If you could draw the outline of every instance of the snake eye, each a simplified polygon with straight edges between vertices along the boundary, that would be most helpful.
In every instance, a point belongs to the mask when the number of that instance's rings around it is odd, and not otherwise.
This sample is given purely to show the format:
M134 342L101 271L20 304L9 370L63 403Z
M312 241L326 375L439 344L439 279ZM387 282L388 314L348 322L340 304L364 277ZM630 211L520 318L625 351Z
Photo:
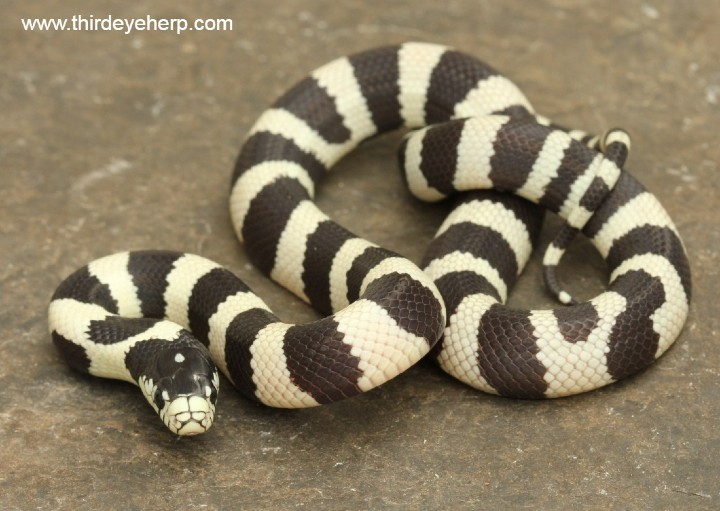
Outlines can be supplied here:
M154 392L153 399L153 400L155 404L159 410L162 410L165 404L165 400L163 396L163 392L159 389L158 389Z

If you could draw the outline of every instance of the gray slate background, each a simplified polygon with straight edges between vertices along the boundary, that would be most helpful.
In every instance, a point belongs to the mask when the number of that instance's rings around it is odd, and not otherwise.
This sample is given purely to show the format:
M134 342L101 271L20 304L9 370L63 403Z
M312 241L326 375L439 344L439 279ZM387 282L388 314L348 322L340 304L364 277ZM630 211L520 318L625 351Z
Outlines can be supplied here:
M720 504L718 303L720 238L717 212L720 111L720 2L713 0L581 1L343 1L213 2L1 0L0 43L0 509L495 509L717 509ZM226 208L230 172L245 131L273 99L310 70L340 55L407 39L446 43L484 59L517 82L539 111L566 125L598 132L619 124L633 134L634 148L628 167L664 203L685 238L696 284L690 318L676 345L650 371L588 395L546 402L517 401L483 395L454 381L429 363L423 363L376 391L329 407L298 411L273 410L252 404L224 384L215 427L203 437L177 440L166 431L137 390L127 384L90 379L71 372L59 359L46 332L46 305L55 285L72 270L104 254L128 249L165 248L197 252L233 268L287 321L308 321L317 315L254 270L234 237ZM320 191L320 205L346 227L417 261L446 211L443 205L425 207L407 196L395 167L396 134L372 141L340 163ZM74 14L125 17L233 18L234 32L150 33L22 32L20 17L66 17ZM584 240L572 247L561 275L577 296L589 298L601 290L607 277L602 260ZM541 287L538 253L510 299L517 306L554 307ZM559 222L547 221L544 242L550 240Z

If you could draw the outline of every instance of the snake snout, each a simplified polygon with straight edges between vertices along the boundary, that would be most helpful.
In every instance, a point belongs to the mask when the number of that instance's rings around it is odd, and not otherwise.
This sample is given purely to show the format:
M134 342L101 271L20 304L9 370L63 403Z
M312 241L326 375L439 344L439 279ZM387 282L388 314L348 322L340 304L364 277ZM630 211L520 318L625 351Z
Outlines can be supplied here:
M169 404L165 413L164 421L168 428L176 434L182 436L187 436L201 434L208 430L212 424L214 417L214 405L208 399L197 396L182 396L174 400Z

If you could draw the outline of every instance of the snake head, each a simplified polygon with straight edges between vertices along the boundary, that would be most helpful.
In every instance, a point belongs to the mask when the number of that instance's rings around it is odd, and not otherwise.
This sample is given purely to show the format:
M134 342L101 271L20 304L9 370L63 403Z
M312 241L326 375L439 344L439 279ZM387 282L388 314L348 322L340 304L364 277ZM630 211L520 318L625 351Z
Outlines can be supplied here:
M177 435L194 435L203 433L209 429L213 422L219 386L219 375L217 369L211 360L208 350L202 345L196 342L190 345L184 342L157 341L154 351L138 379L138 383L146 398L168 428Z

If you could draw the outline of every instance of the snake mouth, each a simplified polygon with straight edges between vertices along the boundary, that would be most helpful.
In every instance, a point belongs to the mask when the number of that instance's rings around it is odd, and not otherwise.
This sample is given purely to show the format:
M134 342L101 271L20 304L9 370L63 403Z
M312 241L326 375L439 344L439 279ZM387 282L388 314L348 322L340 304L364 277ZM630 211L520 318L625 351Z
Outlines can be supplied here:
M212 424L214 417L214 407L208 400L198 396L181 396L169 403L162 418L167 427L174 433L180 436L186 436L197 435L206 432Z

